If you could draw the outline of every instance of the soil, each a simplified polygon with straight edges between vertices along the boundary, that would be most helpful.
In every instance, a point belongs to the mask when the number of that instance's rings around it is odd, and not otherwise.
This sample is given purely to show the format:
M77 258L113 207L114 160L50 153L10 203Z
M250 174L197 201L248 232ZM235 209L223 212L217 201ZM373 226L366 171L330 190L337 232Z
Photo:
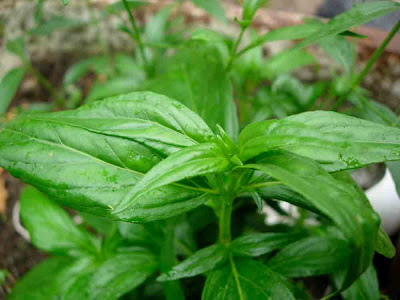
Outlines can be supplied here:
M19 196L20 191L22 187L22 183L5 172L2 176L5 176L6 188L8 192L8 197L6 203L6 210L5 215L0 215L0 269L6 269L10 273L4 285L0 286L0 299L4 299L6 294L10 291L15 282L24 274L44 258L45 254L37 250L18 233L16 231L12 223L12 214L13 208Z

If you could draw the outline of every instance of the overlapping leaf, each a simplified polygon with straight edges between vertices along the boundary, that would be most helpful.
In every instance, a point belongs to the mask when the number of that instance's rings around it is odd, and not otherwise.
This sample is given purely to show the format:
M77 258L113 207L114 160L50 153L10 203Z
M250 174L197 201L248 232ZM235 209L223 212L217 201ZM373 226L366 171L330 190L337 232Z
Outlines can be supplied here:
M133 93L128 95L113 98L82 107L78 110L47 114L38 114L26 115L5 125L0 134L0 164L14 175L35 186L56 200L78 210L108 216L112 215L113 210L145 173L167 156L186 147L214 140L214 135L204 122L195 114L181 104L166 97L151 93ZM177 186L166 186L154 190L142 197L142 201L136 203L134 209L125 212L119 217L125 220L145 221L168 217L189 210L207 201L207 194L189 187Z
M335 171L360 167L368 164L400 159L400 130L336 113L332 112L316 111L318 112L308 112L288 117L281 120L272 120L252 124L243 130L240 135L239 140L241 147L241 158L245 161L264 152L279 149L285 150L311 158L319 162L327 171Z
M277 274L261 263L248 258L231 258L229 263L223 267L215 270L208 274L202 296L202 300L237 299L296 299L289 287L288 283Z
M370 264L376 247L376 242L379 225L379 218L375 212L370 208L351 185L335 179L320 166L315 162L309 159L285 152L277 152L266 155L256 164L247 165L246 167L260 170L280 181L291 188L296 192L300 194L324 215L329 217L341 230L346 238L350 243L350 264L343 287L346 287L354 281Z
M196 252L188 258L172 268L169 272L161 275L158 279L159 281L174 280L182 278L195 276L212 270L226 260L227 256L227 250L225 246L216 244L202 249Z
M60 253L67 253L70 255L82 255L82 253L93 254L97 252L99 245L93 236L83 229L78 227L67 213L34 188L32 187L26 187L21 196L21 215L24 225L29 232L32 243L37 247L47 252Z
M193 111L202 117L212 130L216 132L216 125L219 124L231 137L236 138L238 133L238 124L235 105L233 101L231 84L228 79L220 52L216 46L203 40L193 40L184 44L173 57L168 60L163 66L162 73L154 80L144 85L143 89L149 90L166 95L181 102Z

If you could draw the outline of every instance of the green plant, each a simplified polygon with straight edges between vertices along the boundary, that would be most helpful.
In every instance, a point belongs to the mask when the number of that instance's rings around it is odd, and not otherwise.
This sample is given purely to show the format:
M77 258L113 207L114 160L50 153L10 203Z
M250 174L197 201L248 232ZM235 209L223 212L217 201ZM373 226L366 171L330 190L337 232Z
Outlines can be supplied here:
M196 30L187 40L169 36L166 31L170 7L160 11L141 30L128 6L136 1L122 1L106 9L125 8L129 13L131 29L121 26L138 43L139 55L135 57L123 54L99 56L81 61L71 67L64 77L64 89L70 88L89 71L108 75L109 80L94 87L80 108L61 112L24 114L4 124L0 131L0 166L30 185L24 188L21 198L21 217L34 246L53 255L30 271L13 289L9 299L114 299L122 296L134 299L155 298L179 299L188 298L219 299L306 299L311 297L298 278L327 275L332 293L328 296L340 294L345 300L364 295L369 299L377 299L380 295L372 260L375 252L393 258L395 250L389 238L379 227L380 221L364 194L349 175L350 170L374 163L400 160L400 133L397 116L369 99L354 86L348 99L356 105L358 116L368 121L330 111L299 112L315 109L317 100L328 86L334 99L339 94L334 85L323 83L306 85L286 74L293 67L310 63L314 59L301 48L316 42L334 58L347 74L353 74L352 48L342 36L360 37L349 29L400 7L398 3L387 1L359 5L326 24L310 20L303 25L278 29L259 37L253 33L249 46L239 47L257 9L266 1L245 1L242 19L237 21L241 29L240 36L234 41L210 30ZM281 212L278 200L300 207L302 215L293 226L268 227L256 214L265 204ZM265 61L260 47L264 42L284 39L304 39L293 48ZM79 226L58 204L71 208L83 220ZM173 55L167 55L163 43L176 45ZM240 97L239 114L233 99L233 90ZM254 94L259 98L254 106L247 105ZM317 225L308 226L304 218L314 219ZM261 86L264 79L273 80L271 86ZM137 91L96 101L110 95L117 95L132 90ZM79 106L82 97L78 92L78 100L71 108ZM123 81L134 76L135 83ZM204 283L199 275L207 276Z

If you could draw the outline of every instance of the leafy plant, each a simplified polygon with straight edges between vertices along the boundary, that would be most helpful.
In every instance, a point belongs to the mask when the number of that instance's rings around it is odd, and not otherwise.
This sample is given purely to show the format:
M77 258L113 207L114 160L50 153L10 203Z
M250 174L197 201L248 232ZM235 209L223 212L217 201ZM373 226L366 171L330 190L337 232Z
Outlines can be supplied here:
M250 43L242 48L242 40L256 12L266 1L244 0L239 37L234 41L211 30L197 30L186 40L179 34L172 37L168 34L171 6L161 9L144 27L140 27L130 9L139 1L123 1L106 8L106 13L117 13L123 9L128 13L130 28L124 25L119 28L130 35L139 49L134 57L126 54L102 55L82 60L71 67L64 76L62 93L79 90L75 84L92 71L98 76L85 101L80 91L68 107L72 110L43 113L27 113L5 123L0 132L0 166L28 184L21 195L21 216L33 244L52 255L26 274L14 287L9 299L115 299L123 296L135 299L154 298L181 299L185 298L222 299L307 299L312 297L299 279L323 275L329 279L330 296L339 294L346 299L361 297L377 300L380 291L372 262L375 252L393 258L395 250L389 238L380 227L380 219L349 174L351 170L375 163L386 162L391 166L398 165L400 158L400 133L397 116L386 108L372 101L358 85L363 75L354 73L353 47L343 36L360 37L350 28L400 8L398 3L387 1L361 4L326 23L309 20L303 25L278 29L261 36L251 32ZM314 63L314 58L302 48L315 42L336 61L352 84L341 89L339 78L330 83L305 84L286 73L295 67ZM257 215L257 210L267 205L281 213L278 200L300 207L303 214L292 226L268 227ZM331 111L313 111L324 92L336 104L343 95L355 106L354 117ZM293 48L265 61L260 46L266 41L304 39ZM5 99L8 104L25 69L20 69L2 80L8 88ZM193 1L198 5L221 17L218 1ZM8 46L15 54L23 55L21 44L17 43ZM315 226L307 225L303 218L314 219ZM172 45L174 49L172 54L165 50ZM234 95L240 99L235 106ZM74 219L83 220L78 226ZM59 204L73 210L66 211Z

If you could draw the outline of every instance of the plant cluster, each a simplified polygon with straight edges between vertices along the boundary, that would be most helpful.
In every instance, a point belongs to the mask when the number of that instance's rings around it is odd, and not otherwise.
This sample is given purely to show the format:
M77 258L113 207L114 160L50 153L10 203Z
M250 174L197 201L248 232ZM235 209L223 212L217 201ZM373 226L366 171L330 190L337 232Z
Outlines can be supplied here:
M397 24L360 73L355 70L354 46L348 39L364 38L350 29L400 8L400 4L392 1L365 2L325 23L307 19L304 24L277 29L260 36L250 30L250 43L242 47L242 39L251 24L256 12L266 1L244 0L242 18L235 20L241 30L235 40L210 30L194 30L188 38L180 31L182 24L179 19L168 21L174 7L182 5L181 1L161 10L140 29L131 10L141 2L123 0L106 8L106 12L118 13L126 8L131 26L120 26L138 44L135 56L119 53L85 59L72 66L65 75L62 88L56 88L31 65L21 38L7 43L7 49L21 57L24 65L9 72L0 83L2 107L4 113L26 71L32 72L51 93L54 108L74 108L55 112L25 112L4 123L0 130L0 166L28 184L21 195L21 216L33 245L52 255L26 274L14 287L9 299L160 299L236 299L311 299L301 279L325 274L329 279L331 292L328 297L340 294L344 299L380 299L380 293L372 260L376 252L392 258L395 251L390 239L380 227L380 220L363 192L351 178L351 170L375 163L400 160L400 129L397 115L371 99L359 84L400 26ZM315 61L304 48L317 42L343 69L331 82L305 84L288 74L292 70ZM279 206L280 200L299 207L300 215L292 225L267 226L258 211L266 204L281 214L287 214ZM264 43L278 40L302 40L293 48L265 60L261 47ZM77 83L89 72L106 76L106 81L99 79L85 98ZM225 19L218 1L195 1L220 19ZM67 25L53 20L41 23L31 32L50 31ZM60 205L73 209L84 221L79 226ZM345 114L335 112L345 100L354 106ZM395 170L400 166L392 161L389 166ZM305 219L313 219L315 224L309 226ZM90 25L98 23L94 14Z

